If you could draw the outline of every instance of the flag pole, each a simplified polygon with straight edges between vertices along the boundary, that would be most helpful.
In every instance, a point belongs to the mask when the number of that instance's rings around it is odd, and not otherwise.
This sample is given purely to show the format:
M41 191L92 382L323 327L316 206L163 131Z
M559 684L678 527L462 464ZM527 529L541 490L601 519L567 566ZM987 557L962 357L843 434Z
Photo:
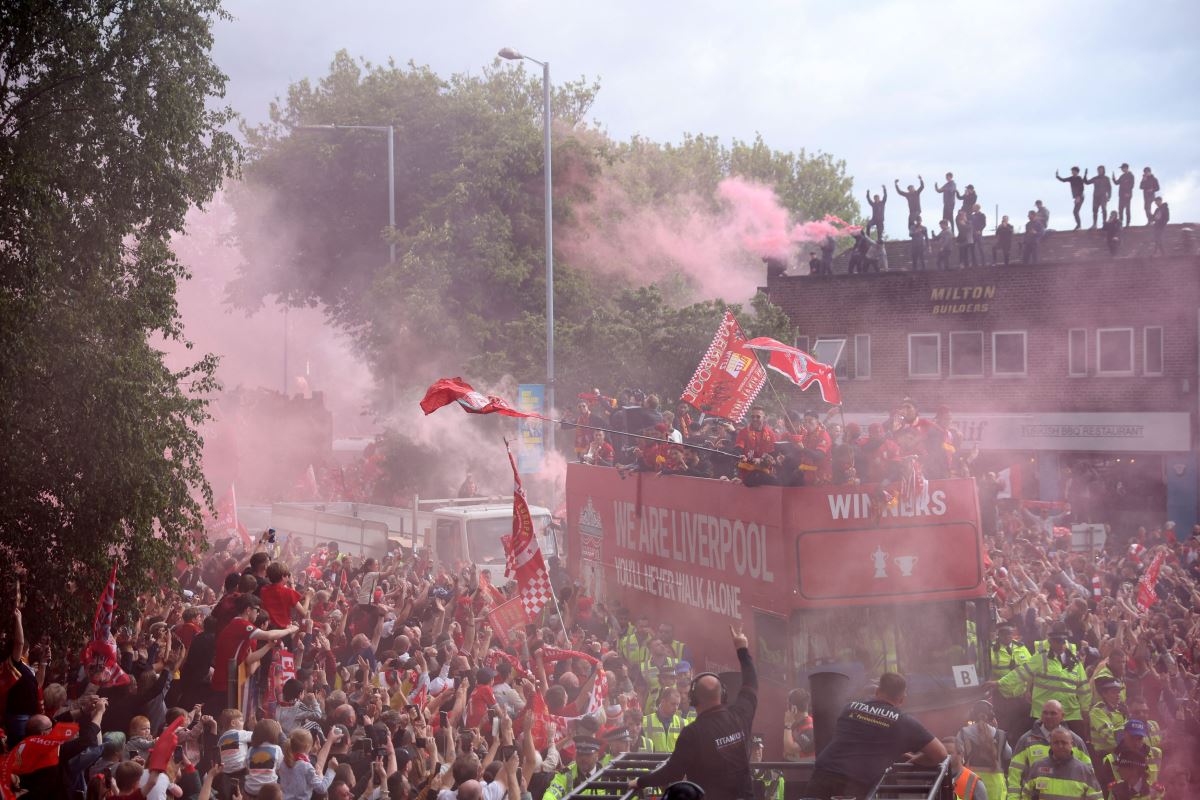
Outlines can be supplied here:
M783 418L786 426L789 431L793 435L797 433L786 406L783 400L770 380L769 375L769 370L764 366L764 375L765 381L783 412Z

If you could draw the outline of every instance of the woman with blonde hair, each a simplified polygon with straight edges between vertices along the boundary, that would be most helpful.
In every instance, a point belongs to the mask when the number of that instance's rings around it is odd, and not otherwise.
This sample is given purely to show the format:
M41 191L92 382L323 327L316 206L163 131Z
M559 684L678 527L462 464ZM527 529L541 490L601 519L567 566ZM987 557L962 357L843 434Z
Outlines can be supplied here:
M317 755L315 763L311 760L310 755L313 745L313 737L306 728L296 728L289 736L285 752L283 765L279 768L279 783L282 790L284 800L308 800L313 793L326 794L334 778L334 771L325 772L325 767L331 748L342 736L342 731L338 726L334 726Z

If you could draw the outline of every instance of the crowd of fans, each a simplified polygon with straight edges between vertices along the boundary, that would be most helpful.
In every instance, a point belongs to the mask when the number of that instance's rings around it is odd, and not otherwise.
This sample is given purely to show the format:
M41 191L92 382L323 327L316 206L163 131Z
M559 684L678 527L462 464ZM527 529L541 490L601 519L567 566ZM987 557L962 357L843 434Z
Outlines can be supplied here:
M888 484L898 482L916 472L928 479L971 476L978 449L965 447L947 406L939 407L932 419L920 417L915 402L905 397L885 420L868 425L865 433L857 423L840 423L839 408L823 414L813 410L772 414L759 405L750 409L743 428L719 418L700 419L693 408L681 402L674 412L661 410L658 396L628 389L614 399L604 398L597 389L582 396L570 421L575 427L574 453L581 462L627 469L738 481L748 485Z
M330 545L308 552L264 534L251 552L237 552L238 539L225 540L180 576L178 593L140 598L134 608L118 609L114 627L120 671L81 662L79 652L51 654L46 643L25 641L21 603L16 602L3 646L10 656L0 689L5 727L2 779L28 797L131 798L421 798L425 800L560 799L615 755L630 750L670 751L695 712L687 703L698 654L676 637L672 619L652 619L594 601L552 558L550 575L560 603L548 606L538 624L506 632L493 629L488 612L515 592L468 564L436 563L427 552L399 550L382 559L350 557ZM1032 798L1036 767L1065 735L1086 795L1111 785L1110 797L1194 798L1200 788L1200 527L1182 537L1171 523L1132 530L1113 529L1100 553L1072 549L1069 503L1027 504L999 499L1003 482L991 473L979 476L987 583L997 622L990 641L979 641L972 621L961 633L969 650L989 649L991 702L977 704L958 729L940 730L957 771L969 770L992 797ZM913 468L929 479L972 474L974 460L945 408L927 421L908 400L866 432L814 413L784 418L755 407L742 429L714 420L700 422L688 406L661 412L656 397L627 392L610 402L595 392L581 398L576 424L651 435L611 443L601 431L577 427L576 455L586 462L760 484L887 483ZM801 688L789 694L782 742L751 737L751 752L761 759L765 744L791 761L815 757L808 692ZM761 799L782 800L787 774L759 769L755 788ZM866 666L875 676L895 666L882 662Z
M960 193L953 173L946 173L944 184L934 183L934 191L941 195L942 211L938 226L930 228L923 223L921 197L926 187L923 177L918 176L918 184L902 189L896 179L895 190L906 201L911 270L924 271L932 260L937 270L1006 264L1018 259L1025 264L1039 264L1039 246L1051 231L1049 210L1040 199L1027 213L1020 239L1007 214L996 224L990 253L985 250L984 239L988 221L974 186L968 183ZM1123 229L1131 225L1135 176L1126 162L1117 174L1109 174L1102 165L1092 177L1073 166L1069 177L1055 176L1059 181L1071 184L1075 230L1082 227L1081 211L1088 187L1092 189L1092 230L1100 230L1112 255L1120 254ZM883 241L888 193L884 184L882 195L867 193L866 200L871 213L865 226L853 235L853 243L842 255L848 255L848 274L889 271L889 265ZM1152 256L1165 255L1164 232L1170 220L1169 206L1159 194L1160 186L1150 167L1145 167L1137 184L1142 194L1146 224L1153 232ZM831 237L813 252L809 265L812 275L832 275L836 246ZM1115 190L1117 210L1108 211Z

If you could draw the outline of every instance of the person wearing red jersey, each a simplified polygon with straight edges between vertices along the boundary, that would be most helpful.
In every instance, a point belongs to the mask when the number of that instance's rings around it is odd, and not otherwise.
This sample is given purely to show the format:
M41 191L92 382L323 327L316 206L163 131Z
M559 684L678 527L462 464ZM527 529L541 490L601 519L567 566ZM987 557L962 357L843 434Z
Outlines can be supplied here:
M831 456L832 440L828 432L821 423L817 411L807 410L803 416L801 433L803 446L802 457L806 485L829 484L832 479L832 461Z
M228 681L230 674L231 660L239 664L249 661L257 661L266 653L267 647L251 653L251 642L255 641L272 643L296 632L299 628L294 624L279 630L266 631L258 628L255 622L262 602L256 595L246 593L237 599L237 614L217 635L210 687L214 695L212 708L223 708L227 706Z
M752 485L768 482L774 461L776 434L765 422L766 414L764 408L756 406L750 409L748 426L737 431L734 449L741 453L741 461L738 466L738 473L743 482Z

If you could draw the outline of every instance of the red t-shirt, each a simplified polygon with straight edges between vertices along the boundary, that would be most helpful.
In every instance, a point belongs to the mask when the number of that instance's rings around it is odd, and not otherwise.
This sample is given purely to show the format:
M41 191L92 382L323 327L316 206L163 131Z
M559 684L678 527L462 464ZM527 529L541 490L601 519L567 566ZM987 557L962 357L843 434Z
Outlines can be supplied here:
M496 706L497 702L492 687L488 685L479 686L472 692L469 703L468 713L466 725L470 728L477 727L484 719L489 708Z
M219 632L216 640L211 687L214 691L223 692L227 690L229 660L236 657L238 665L244 661L250 648L247 643L251 635L256 629L252 623L238 616Z
M183 643L185 647L190 647L194 638L202 629L192 623L184 622L180 622L173 630L174 637Z
M291 609L302 600L302 596L291 587L282 582L265 585L259 593L263 609L267 612L272 626L279 629L286 628L291 624Z

